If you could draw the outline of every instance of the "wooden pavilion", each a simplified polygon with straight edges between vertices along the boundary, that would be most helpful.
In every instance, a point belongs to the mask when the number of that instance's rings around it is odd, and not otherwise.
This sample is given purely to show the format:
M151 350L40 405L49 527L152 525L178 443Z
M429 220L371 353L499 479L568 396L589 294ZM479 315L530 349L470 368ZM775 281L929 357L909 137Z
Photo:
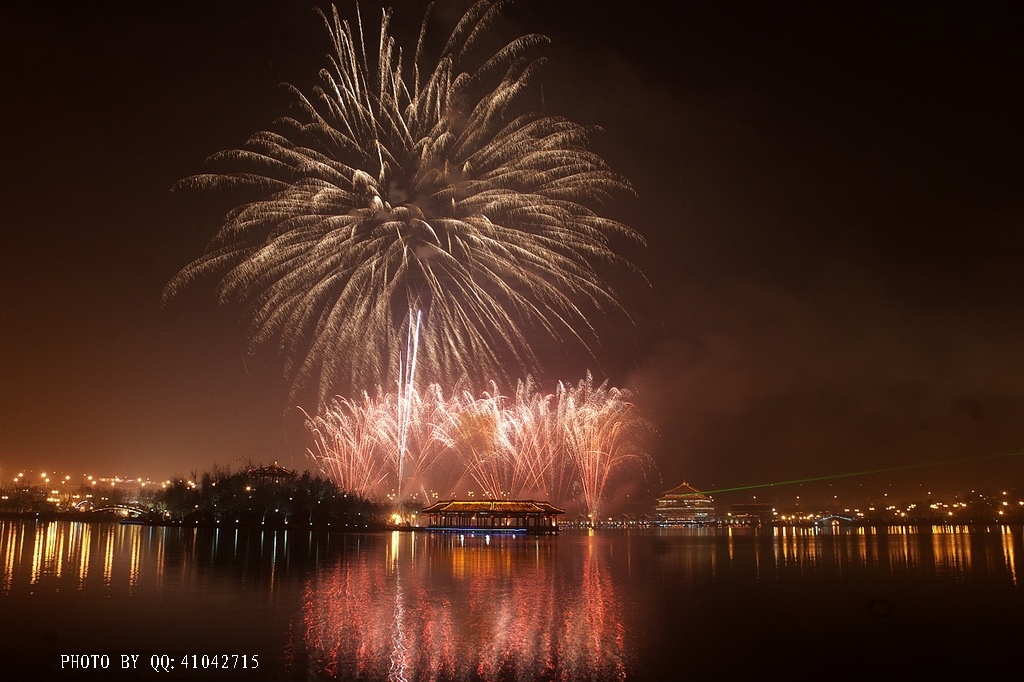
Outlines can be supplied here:
M436 502L421 510L421 514L426 515L428 519L427 531L445 532L548 534L559 533L556 516L564 514L564 510L556 507L545 501L523 500L453 500Z

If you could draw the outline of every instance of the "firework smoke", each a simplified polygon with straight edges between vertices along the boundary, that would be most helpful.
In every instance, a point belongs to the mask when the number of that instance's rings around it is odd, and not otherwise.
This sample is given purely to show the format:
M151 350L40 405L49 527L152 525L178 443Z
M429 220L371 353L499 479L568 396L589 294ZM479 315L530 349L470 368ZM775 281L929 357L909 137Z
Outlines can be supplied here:
M368 50L361 18L353 26L334 11L321 14L332 43L329 65L308 94L290 85L301 115L281 120L282 132L256 132L241 149L214 154L210 161L227 170L186 178L179 186L204 189L245 187L258 197L231 210L205 255L184 268L167 286L168 298L199 277L218 277L220 302L241 305L250 324L250 353L265 348L282 352L294 396L303 386L316 386L321 406L336 394L359 396L365 389L394 382L413 309L424 311L417 373L426 380L450 385L464 375L481 387L487 378L523 376L539 364L525 339L544 337L593 344L587 312L618 306L595 268L597 262L622 262L609 247L613 236L640 239L631 228L596 214L596 205L630 187L586 147L589 129L566 119L524 111L523 100L541 63L535 52L547 41L540 35L523 35L481 58L481 40L503 4L484 0L473 5L458 23L437 58L429 61L425 49L429 12L410 63L389 32L391 11L383 12L379 36Z

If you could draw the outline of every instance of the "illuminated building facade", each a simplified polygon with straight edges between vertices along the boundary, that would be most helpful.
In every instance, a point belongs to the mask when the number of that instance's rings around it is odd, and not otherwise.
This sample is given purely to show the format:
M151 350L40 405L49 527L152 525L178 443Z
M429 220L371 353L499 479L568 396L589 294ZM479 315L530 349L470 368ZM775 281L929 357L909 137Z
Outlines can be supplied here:
M731 524L748 525L757 525L768 524L774 521L776 514L773 505L769 503L738 503L730 506L726 522Z
M421 510L429 519L426 529L437 531L455 531L545 534L558 532L557 517L565 512L545 501L521 500L450 500L438 502Z
M712 498L684 482L678 486L664 493L662 497L658 498L655 514L658 523L671 525L676 524L699 523L712 523L716 521L715 510Z

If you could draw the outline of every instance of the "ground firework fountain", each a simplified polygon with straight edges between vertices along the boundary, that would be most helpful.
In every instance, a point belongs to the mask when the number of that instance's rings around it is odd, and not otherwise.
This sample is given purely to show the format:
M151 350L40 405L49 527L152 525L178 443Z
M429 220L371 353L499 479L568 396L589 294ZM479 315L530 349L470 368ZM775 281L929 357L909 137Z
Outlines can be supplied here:
M596 516L615 475L646 470L649 463L642 445L649 426L630 402L628 392L602 385L594 386L590 376L574 385L561 383L552 394L537 390L531 381L521 381L513 398L495 391L475 397L465 390L446 397L436 384L421 392L410 388L406 397L404 419L409 436L404 446L416 488L406 487L404 492L422 501L473 494L487 500L536 498ZM400 429L393 408L400 401L393 395L381 394L358 403L338 398L323 414L305 417L316 444L310 451L323 470L343 488L353 482L377 481L357 492L381 500L399 489L399 460L383 454L399 450Z

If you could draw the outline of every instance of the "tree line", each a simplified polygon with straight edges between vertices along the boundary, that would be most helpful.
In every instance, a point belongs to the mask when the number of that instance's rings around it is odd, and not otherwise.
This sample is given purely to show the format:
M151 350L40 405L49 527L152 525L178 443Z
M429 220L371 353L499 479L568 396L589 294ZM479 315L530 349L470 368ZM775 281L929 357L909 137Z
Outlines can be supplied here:
M341 530L371 530L385 526L388 512L384 505L342 490L331 481L308 471L298 474L279 467L250 466L235 473L216 467L211 471L175 479L155 497L155 509L172 522L197 525L220 524L251 526L288 526L326 528Z

